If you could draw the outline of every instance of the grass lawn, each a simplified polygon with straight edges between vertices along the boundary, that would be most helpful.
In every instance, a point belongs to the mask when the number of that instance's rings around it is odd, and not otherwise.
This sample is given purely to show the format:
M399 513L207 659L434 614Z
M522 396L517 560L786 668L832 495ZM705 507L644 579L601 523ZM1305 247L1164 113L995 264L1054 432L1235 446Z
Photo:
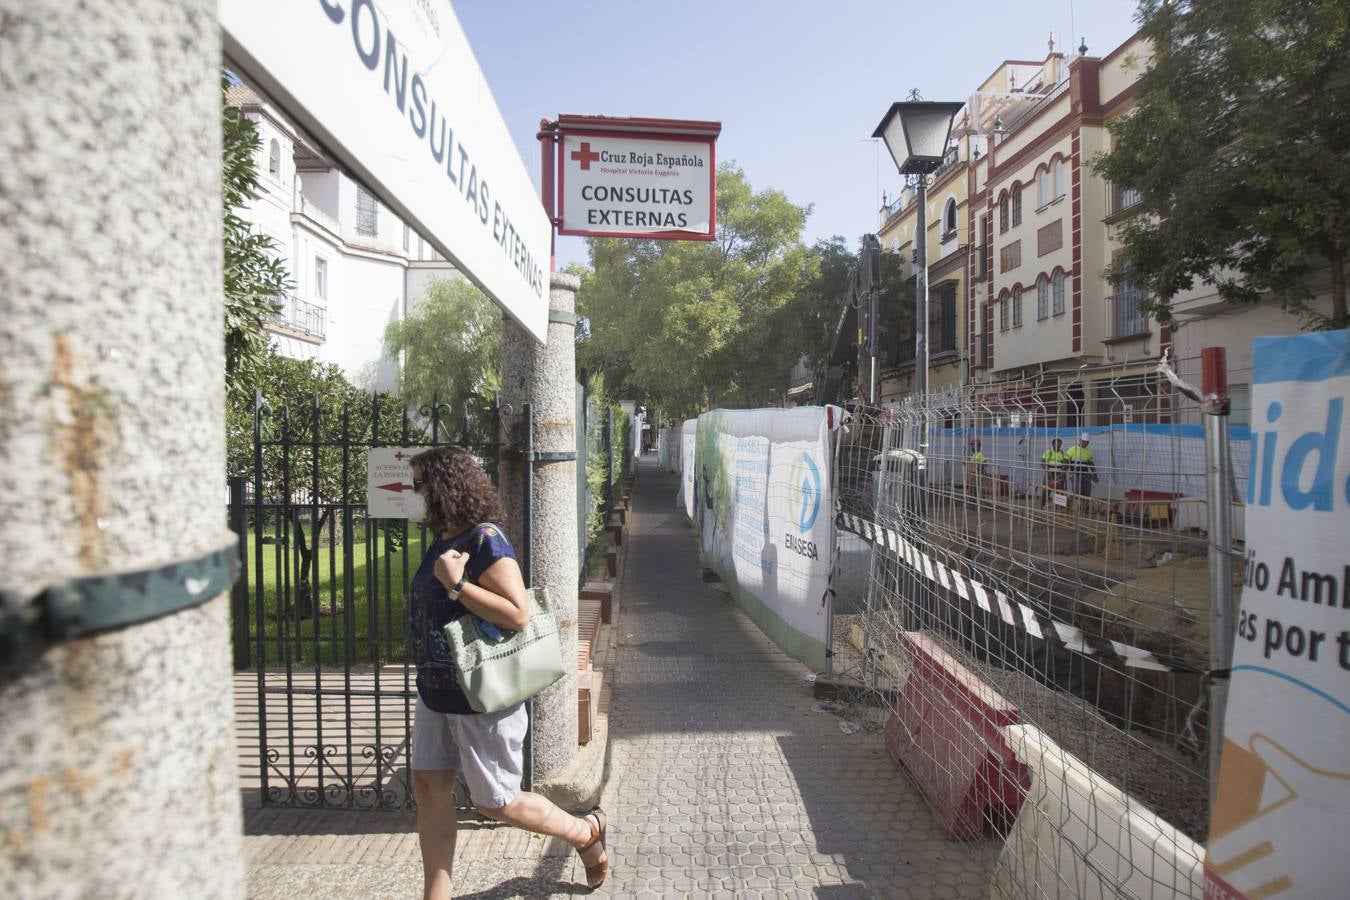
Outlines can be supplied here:
M332 666L405 662L407 627L404 597L405 585L421 562L425 545L422 529L412 529L407 548L392 547L381 529L373 524L354 529L349 579L342 544L329 548L329 530L324 530L317 555L318 615L301 619L286 601L286 587L293 589L301 560L295 545L263 544L262 590L264 647L259 647L257 612L259 585L254 537L248 536L249 626L253 665Z

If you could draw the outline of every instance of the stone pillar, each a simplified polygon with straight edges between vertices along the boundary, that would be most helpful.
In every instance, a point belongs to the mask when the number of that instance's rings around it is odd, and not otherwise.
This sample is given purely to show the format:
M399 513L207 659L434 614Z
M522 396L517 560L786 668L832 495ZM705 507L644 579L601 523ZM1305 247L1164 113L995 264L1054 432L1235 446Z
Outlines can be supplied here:
M575 296L580 281L570 274L552 273L550 286L548 342L542 346L511 320L504 321L502 360L503 440L508 450L500 469L500 494L510 520L506 526L514 546L524 556L523 533L524 483L530 472L518 455L524 435L524 404L532 403L536 453L575 453ZM578 748L578 703L576 670L578 579L579 575L576 460L538 462L534 465L530 554L533 564L533 585L547 587L560 627L564 660L574 661L562 679L535 699L533 724L534 780L541 781L563 774L572 763Z
M225 545L221 208L220 61L216 0L125 0L121 2L0 0L0 160L0 465L0 589L28 601L44 588L84 574L139 570L201 555ZM182 612L61 644L34 639L0 662L0 897L244 897L244 873L229 656L228 593Z

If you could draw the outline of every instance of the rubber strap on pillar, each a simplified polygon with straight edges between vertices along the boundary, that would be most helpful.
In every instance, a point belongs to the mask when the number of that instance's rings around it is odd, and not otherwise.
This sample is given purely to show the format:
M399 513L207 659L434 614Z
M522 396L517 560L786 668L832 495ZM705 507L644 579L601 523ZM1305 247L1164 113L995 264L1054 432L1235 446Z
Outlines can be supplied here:
M577 451L526 451L512 450L503 454L508 458L519 458L529 462L549 463L554 462L575 461L577 457Z
M237 539L233 536L228 544L203 555L147 569L86 576L48 587L29 599L10 592L0 593L0 660L13 655L29 640L57 643L87 637L95 633L133 625L196 606L228 590L240 574Z
M562 310L549 310L548 321L552 323L566 324L575 326L578 322L578 317L576 313Z

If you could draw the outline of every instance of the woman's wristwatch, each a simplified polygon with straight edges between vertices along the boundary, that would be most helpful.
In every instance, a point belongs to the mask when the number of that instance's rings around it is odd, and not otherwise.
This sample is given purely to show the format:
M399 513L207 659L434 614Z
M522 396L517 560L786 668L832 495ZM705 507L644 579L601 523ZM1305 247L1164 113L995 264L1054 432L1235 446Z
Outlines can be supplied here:
M466 574L462 574L460 578L452 588L448 592L449 599L454 600L458 600L460 594L466 583Z

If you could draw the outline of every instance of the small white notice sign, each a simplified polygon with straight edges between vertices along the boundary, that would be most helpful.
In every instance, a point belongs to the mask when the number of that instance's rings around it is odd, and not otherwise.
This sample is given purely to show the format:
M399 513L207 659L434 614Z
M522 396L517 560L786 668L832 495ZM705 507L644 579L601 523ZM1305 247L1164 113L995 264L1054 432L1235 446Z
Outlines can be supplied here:
M373 518L406 518L403 499L413 491L411 459L425 448L380 447L367 450L367 479L368 515Z

